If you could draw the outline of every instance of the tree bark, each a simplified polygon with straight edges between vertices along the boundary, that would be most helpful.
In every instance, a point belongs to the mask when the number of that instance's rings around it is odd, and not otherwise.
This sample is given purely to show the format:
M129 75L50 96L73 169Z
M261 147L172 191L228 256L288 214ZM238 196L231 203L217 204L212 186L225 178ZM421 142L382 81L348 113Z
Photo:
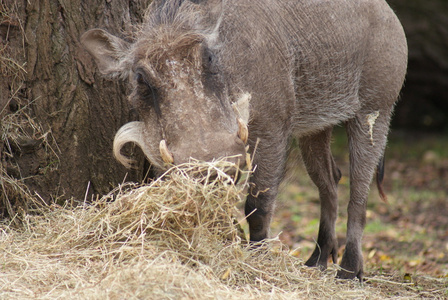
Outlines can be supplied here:
M127 99L126 83L109 81L100 76L92 59L80 43L80 36L89 29L98 27L125 38L135 24L141 22L144 8L149 4L149 0L124 1L118 0L46 0L24 1L2 0L1 40L4 47L11 53L10 58L25 68L21 78L9 76L2 70L0 116L4 121L7 114L16 113L26 113L35 124L35 128L31 125L8 140L3 140L2 150L2 165L9 175L22 179L28 187L46 200L51 198L65 200L71 198L83 200L87 194L89 199L94 194L104 194L124 180L141 180L142 169L137 169L130 172L117 163L112 154L112 144L114 136L119 127L133 118ZM14 96L16 86L20 86L21 97Z

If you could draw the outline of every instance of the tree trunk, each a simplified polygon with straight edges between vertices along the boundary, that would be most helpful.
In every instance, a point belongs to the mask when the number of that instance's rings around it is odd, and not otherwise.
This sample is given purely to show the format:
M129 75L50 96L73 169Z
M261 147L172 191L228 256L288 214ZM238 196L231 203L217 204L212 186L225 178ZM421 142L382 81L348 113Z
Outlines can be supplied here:
M132 26L141 21L144 9L151 0L122 1L118 0L48 0L21 1L8 0L2 1L0 25L1 49L0 117L2 121L2 142L0 146L2 165L8 175L19 179L46 200L73 198L83 201L87 191L88 199L94 194L103 194L124 180L141 180L142 169L129 172L117 163L112 154L113 137L120 126L133 119L127 100L126 84L114 82L101 78L92 59L80 43L80 36L89 29L98 27L125 38L123 32L132 32ZM11 129L12 116L22 125Z

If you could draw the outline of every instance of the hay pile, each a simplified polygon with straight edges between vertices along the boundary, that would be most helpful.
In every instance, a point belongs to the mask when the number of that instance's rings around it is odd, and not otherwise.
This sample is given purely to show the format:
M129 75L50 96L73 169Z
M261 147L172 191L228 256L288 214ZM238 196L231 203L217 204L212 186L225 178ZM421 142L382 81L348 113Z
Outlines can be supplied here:
M25 214L22 225L1 224L0 232L0 299L53 299L57 298L80 299L280 299L307 298L382 298L393 295L383 292L381 285L362 285L356 281L339 281L334 278L336 270L332 269L324 273L303 266L302 261L290 255L288 250L275 240L269 241L252 250L235 224L238 213L235 206L239 201L244 185L236 186L232 179L221 171L222 162L202 164L196 164L170 170L163 179L146 186L123 186L92 204L74 208L54 206L40 208L35 215ZM403 288L399 297L414 298L417 294ZM196 176L197 172L210 175L204 182Z

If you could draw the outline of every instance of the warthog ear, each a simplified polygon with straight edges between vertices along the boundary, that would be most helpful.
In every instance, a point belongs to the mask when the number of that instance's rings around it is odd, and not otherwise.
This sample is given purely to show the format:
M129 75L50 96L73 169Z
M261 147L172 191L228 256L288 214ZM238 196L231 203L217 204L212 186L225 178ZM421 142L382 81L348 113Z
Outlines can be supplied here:
M83 34L81 38L81 42L87 50L94 58L101 73L113 77L121 74L125 71L124 66L124 58L129 49L129 43L119 38L112 35L101 29L92 29Z
M208 37L208 41L210 45L212 45L216 43L218 39L219 35L219 29L223 18L224 12L224 8L223 1L221 0L212 0L206 2L206 6L208 11L209 17L212 21L213 19Z

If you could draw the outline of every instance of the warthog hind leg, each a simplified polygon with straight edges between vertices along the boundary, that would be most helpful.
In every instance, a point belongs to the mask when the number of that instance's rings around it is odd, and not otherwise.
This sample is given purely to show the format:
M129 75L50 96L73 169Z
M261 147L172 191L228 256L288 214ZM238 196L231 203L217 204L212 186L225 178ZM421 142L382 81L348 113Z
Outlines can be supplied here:
M372 111L362 111L353 119L347 122L347 131L349 143L350 155L350 200L348 205L347 240L342 260L340 265L341 269L337 275L339 278L350 279L357 277L362 281L363 273L363 262L361 242L366 221L366 209L370 183L377 167L384 153L389 125L390 117L390 110L380 110L374 123L368 121Z
M335 224L337 216L337 185L340 179L341 174L334 161L330 148L332 128L328 128L320 133L300 138L299 144L307 171L311 178L318 188L321 202L321 213L318 238L316 247L310 258L304 263L308 266L316 266L322 269L326 269L328 260L331 255L333 262L337 262L337 248L338 248L335 230Z

